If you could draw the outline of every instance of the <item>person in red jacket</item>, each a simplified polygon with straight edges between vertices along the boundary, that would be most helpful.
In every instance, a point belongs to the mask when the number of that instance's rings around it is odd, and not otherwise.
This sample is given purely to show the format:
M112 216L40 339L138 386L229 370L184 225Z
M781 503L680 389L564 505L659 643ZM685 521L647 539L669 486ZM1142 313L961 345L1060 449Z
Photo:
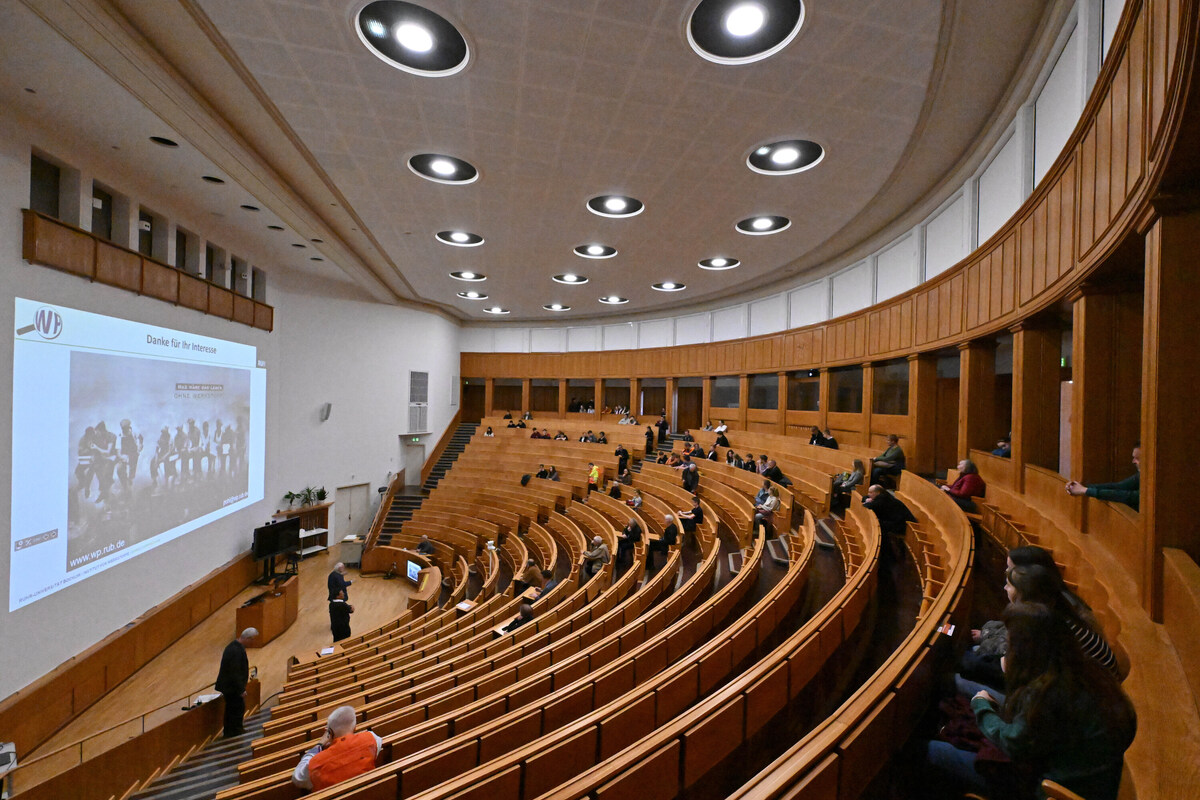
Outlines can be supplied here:
M317 745L307 751L294 771L292 778L292 784L301 789L320 790L357 776L374 768L377 756L382 743L380 737L370 731L355 733L356 715L353 706L343 706L334 710L329 717L324 735Z
M976 465L970 459L964 459L958 463L959 478L952 484L942 486L943 491L947 492L957 505L968 513L978 513L978 509L972 497L985 497L986 487L985 483L978 473Z

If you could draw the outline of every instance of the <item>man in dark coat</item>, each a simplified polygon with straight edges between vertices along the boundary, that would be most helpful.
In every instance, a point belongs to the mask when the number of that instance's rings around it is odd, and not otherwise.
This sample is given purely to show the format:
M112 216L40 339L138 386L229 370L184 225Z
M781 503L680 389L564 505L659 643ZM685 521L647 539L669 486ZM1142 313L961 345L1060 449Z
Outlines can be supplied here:
M671 546L675 545L678 539L678 528L672 515L664 515L664 533L660 539L652 539L648 544L646 556L646 572L654 571L654 553L659 552L666 554Z
M243 721L245 710L245 701L244 697L249 678L249 665L245 647L258 637L258 631L253 628L247 628L233 641L228 644L223 652L218 676L215 683L215 689L224 696L224 736L228 738L238 736L244 732Z
M344 577L345 571L345 564L339 561L334 567L328 577L327 583L328 593L328 601L333 602L340 594L344 594L348 600L348 587L353 583Z
M343 589L337 597L329 602L329 611L331 631L335 643L351 636L350 616L355 609L345 600L345 593Z

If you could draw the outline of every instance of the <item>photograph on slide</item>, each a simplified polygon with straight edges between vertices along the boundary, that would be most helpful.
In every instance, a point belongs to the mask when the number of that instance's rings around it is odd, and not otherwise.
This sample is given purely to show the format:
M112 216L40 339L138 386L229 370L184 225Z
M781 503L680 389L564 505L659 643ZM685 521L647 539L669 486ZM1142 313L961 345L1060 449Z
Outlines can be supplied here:
M70 353L69 414L68 541L66 571L76 570L247 497L249 485L247 457L251 411L251 381L250 370L76 350Z

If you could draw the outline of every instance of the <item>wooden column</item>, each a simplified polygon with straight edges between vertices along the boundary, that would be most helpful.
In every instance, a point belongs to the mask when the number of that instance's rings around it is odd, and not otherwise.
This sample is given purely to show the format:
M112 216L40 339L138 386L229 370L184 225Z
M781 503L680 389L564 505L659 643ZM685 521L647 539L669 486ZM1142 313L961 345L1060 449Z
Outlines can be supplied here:
M521 398L521 409L522 413L529 412L531 403L531 388L532 380L529 378L522 379Z
M1130 455L1133 445L1140 437L1141 413L1142 295L1137 293L1111 293L1086 286L1073 296L1072 413L1070 477L1084 483L1111 482L1128 476L1131 468Z
M908 357L909 375L908 410L911 422L912 439L910 448L905 449L910 470L919 473L930 473L934 471L935 451L937 373L937 361L934 357L916 355Z
M1024 464L1028 463L1048 469L1057 470L1060 421L1059 409L1062 336L1061 330L1051 321L1027 321L1013 327L1012 440L1013 482L1017 491L1024 491Z
M777 393L777 398L778 420L776 432L779 434L786 434L787 424L788 396L788 373L782 371L777 373L778 384Z
M641 413L640 404L640 380L637 378L631 378L629 384L629 413L635 416Z
M749 376L748 374L741 374L739 377L739 411L741 422L743 429L748 429Z
M979 340L960 344L960 389L959 393L958 458L966 458L969 450L973 448L990 450L989 444L993 442L998 434L994 429L995 343L991 340Z
M493 416L494 392L494 378L485 378L484 417Z
M702 377L702 406L701 410L702 418L702 426L707 423L711 413L710 409L712 400L712 392L713 378L709 376Z
M818 421L819 427L824 431L828 426L828 417L831 401L831 382L829 372L827 368L820 368L819 373Z
M1196 515L1193 493L1195 454L1195 398L1200 379L1200 349L1196 341L1195 314L1200 305L1200 281L1196 280L1196 254L1200 252L1200 212L1194 211L1153 220L1146 233L1145 282L1143 325L1140 512L1144 545L1143 576L1143 603L1155 621L1162 620L1162 547L1183 548L1193 560L1200 561L1200 518Z
M873 363L867 362L862 364L862 406L863 442L865 446L871 447L873 393L874 377Z
M558 383L558 412L559 418L565 417L568 401L569 386L567 379L560 379Z
M664 403L669 432L674 431L675 414L674 414L677 386L677 379L674 377L669 377L665 379L665 392Z
M604 406L604 379L597 378L594 384L594 402L595 412L598 416L602 413Z

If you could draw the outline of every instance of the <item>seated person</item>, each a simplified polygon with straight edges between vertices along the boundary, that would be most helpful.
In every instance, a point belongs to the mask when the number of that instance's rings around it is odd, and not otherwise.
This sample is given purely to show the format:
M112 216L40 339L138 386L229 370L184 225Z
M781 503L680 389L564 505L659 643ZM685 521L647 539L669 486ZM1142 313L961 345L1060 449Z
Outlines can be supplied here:
M484 437L489 438L494 438L494 433L492 427L488 426L484 434Z
M597 437L596 436L595 442L601 444L607 444L608 442L605 432L601 431Z
M766 454L761 454L758 461L755 466L756 471L761 475L765 473L769 466L769 461Z
M568 437L563 430L559 430L554 437L554 441L567 441Z
M684 491L691 493L697 492L700 477L697 465L694 462L687 465L683 471L681 484Z
M513 418L511 412L512 411L506 411L502 418L504 420L512 420Z
M1015 603L1005 612L1008 646L1004 669L1007 695L1003 701L987 690L981 690L972 697L971 704L980 732L1012 760L1018 788L998 784L993 772L976 771L976 754L937 740L927 746L927 763L965 789L980 791L989 797L1032 796L1043 779L1050 779L1088 800L1116 800L1123 766L1123 754L1132 742L1136 728L1135 710L1112 675L1084 656L1061 619L1045 606L1035 603Z
M677 543L679 530L670 514L664 516L664 533L660 539L651 539L648 545L646 555L646 569L647 573L654 571L654 553L668 553L670 548Z
M541 431L541 438L546 440L550 440L552 438L545 427Z
M986 488L985 483L978 473L976 465L970 459L964 459L958 463L957 468L961 474L952 485L945 485L941 487L959 507L968 513L978 513L978 508L972 498L985 496Z
M428 536L423 534L416 548L417 553L428 556L435 554L435 545L429 540Z
M548 471L547 479L556 482L560 481L560 477L558 471L554 465L550 465Z
M725 432L729 429L724 420L719 420L719 424L713 429L716 433L720 434Z
M756 502L754 519L753 521L756 531L759 524L764 524L768 538L774 534L774 517L781 504L780 496L778 487L764 483L768 488L768 496L760 503Z
M511 429L518 427L515 421L514 422L510 416L505 418L509 420L507 427Z
M879 484L884 476L898 476L906 468L906 461L904 453L899 444L899 436L892 434L887 437L888 446L882 454L872 459L872 466L870 480L871 484Z
M871 510L878 519L882 534L889 539L906 536L907 522L916 522L916 519L906 505L880 485L874 484L868 488L867 496L863 499L863 506ZM881 562L891 561L893 557L891 542L885 541L881 549Z
M690 430L685 430L681 440L687 443L690 443L694 442L694 437L691 435Z
M514 596L523 594L529 587L542 588L544 584L544 580L534 558L528 558L525 565L519 577L513 580L514 592Z
M767 460L767 468L762 472L763 477L771 480L785 487L792 487L792 483L781 471L774 459Z
M823 434L824 438L823 447L830 449L838 450L839 446L837 441L833 434L831 429L826 428Z
M762 486L756 495L754 501L756 506L762 505L770 495L771 484L769 480L764 480Z
M656 459L656 464L667 464L671 456L665 451L660 451Z
M519 419L516 423L516 427L521 429L525 429L527 427L524 420L523 419Z
M713 445L710 449L707 455L707 459L711 461L719 461L719 456L716 445Z
M643 535L643 531L636 517L630 517L627 525L623 528L618 537L617 557L618 563L624 562L632 553L636 544L641 541Z
M824 446L824 436L821 430L818 426L815 425L810 428L810 438L808 444L815 446Z
M543 479L547 479L549 476L549 471L544 464L539 464L539 468L535 475L536 478Z
M717 434L714 442L715 446L724 447L729 447L729 441L723 432Z
M748 452L743 460L743 470L748 471L757 472L757 463L754 454Z
M380 737L370 731L355 733L356 713L352 706L342 706L335 709L330 715L323 735L317 745L305 752L292 775L292 784L299 789L320 790L337 784L373 769L382 743Z
M592 540L592 548L583 554L583 564L587 578L592 577L611 561L610 552L608 546L600 536L594 536Z
M713 431L714 426L711 420L707 420L705 424L702 429L704 431L709 432Z
M861 484L865 476L865 468L861 459L853 459L853 470L849 473L843 473L835 477L832 486L832 504L844 509L849 503L849 499L855 488Z
M627 467L618 475L618 483L627 486L632 485L633 479L632 474Z
M548 569L544 569L540 572L544 582L542 587L537 594L538 599L544 596L559 584L559 580L554 577L552 572Z
M684 533L694 533L704 520L704 512L700 502L700 498L696 495L693 499L692 507L690 511L679 511L676 516L682 522Z
M541 432L535 428L530 435L530 439L541 439L542 437Z
M626 501L626 504L636 510L641 508L644 502L644 498L640 489L634 489L634 493L633 497Z
M525 420L532 420L532 415L530 411L525 411L521 417Z
M1123 503L1131 507L1135 510L1139 510L1140 492L1140 443L1134 446L1132 453L1132 459L1135 471L1131 476L1121 481L1113 483L1096 484L1088 486L1073 480L1066 483L1066 491L1073 496L1080 496L1084 495L1102 500Z
M501 629L501 633L509 633L513 631L532 620L534 616L532 606L528 603L522 603L519 608L518 615Z
M1011 458L1011 438L1006 436L1001 438L997 443L996 447L991 452L992 455L1005 458Z
M588 429L588 431L580 436L579 442L584 443L595 443L596 439L592 431Z

